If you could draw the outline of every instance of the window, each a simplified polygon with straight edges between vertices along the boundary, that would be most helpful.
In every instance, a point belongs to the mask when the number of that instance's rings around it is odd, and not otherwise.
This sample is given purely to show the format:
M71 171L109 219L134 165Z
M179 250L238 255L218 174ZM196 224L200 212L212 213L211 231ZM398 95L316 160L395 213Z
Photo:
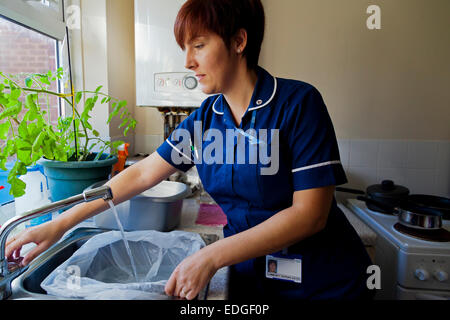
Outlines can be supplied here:
M63 46L66 30L63 15L63 0L1 0L0 5L0 72L17 75L15 81L24 84L25 76L20 76L30 73L46 73L50 70L54 71L59 67L62 60L63 50L59 49ZM50 122L56 123L58 117L61 113L61 101L55 97L49 97L48 102L46 97L42 96L39 101L40 106L47 106ZM50 91L61 91L61 85L53 83ZM23 109L22 116L27 111ZM14 122L13 126L18 126Z
M58 41L47 36L0 17L0 70L6 74L35 73L47 73L48 70L56 70L58 66ZM51 97L48 107L51 121L56 123L59 113L59 103L56 97ZM47 103L42 95L39 105L45 105ZM24 85L24 77L18 79L14 79ZM50 88L53 91L59 91L53 82L54 87Z

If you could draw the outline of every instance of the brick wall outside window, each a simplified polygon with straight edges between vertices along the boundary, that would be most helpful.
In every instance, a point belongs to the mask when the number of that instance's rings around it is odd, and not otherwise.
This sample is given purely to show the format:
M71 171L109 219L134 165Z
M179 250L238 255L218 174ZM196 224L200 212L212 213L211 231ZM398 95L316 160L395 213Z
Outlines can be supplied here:
M29 73L47 73L49 70L56 71L56 40L14 23L0 17L0 71L6 74ZM40 95L39 99L39 103L42 109L49 109L50 116L50 120L53 124L57 121L58 113L58 102L56 97L49 98L48 108L47 105L47 100L44 95ZM52 91L58 91L55 84L49 89ZM24 78L21 81L23 85Z

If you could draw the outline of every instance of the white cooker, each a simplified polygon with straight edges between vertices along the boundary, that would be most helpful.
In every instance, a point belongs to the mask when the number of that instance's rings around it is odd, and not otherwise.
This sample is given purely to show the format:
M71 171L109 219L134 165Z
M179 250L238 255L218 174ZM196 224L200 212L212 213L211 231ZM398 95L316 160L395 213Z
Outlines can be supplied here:
M381 278L381 289L376 292L375 299L425 300L450 300L450 221L443 219L443 227L439 231L423 234L413 234L399 224L397 216L369 210L364 202L354 199L348 199L344 205L354 213L372 229L377 235L374 264L380 266Z

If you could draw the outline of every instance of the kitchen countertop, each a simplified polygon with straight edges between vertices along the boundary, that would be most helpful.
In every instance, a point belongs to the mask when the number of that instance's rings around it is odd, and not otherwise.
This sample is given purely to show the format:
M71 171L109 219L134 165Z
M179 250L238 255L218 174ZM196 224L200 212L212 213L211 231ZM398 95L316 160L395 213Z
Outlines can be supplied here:
M365 223L343 204L338 202L338 206L343 212L348 220L360 237L363 243L367 247L375 247L376 237L377 237L375 232L366 225L368 224Z

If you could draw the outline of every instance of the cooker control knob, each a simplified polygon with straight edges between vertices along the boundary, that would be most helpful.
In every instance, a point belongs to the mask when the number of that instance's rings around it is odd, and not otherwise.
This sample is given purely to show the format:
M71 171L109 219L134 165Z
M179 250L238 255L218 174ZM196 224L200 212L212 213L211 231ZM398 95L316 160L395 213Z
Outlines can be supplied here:
M437 278L435 279L441 282L444 282L448 280L448 275L445 271L439 270L434 273L434 277Z
M415 277L421 281L425 281L429 279L429 274L426 270L420 269L416 269L414 273Z

